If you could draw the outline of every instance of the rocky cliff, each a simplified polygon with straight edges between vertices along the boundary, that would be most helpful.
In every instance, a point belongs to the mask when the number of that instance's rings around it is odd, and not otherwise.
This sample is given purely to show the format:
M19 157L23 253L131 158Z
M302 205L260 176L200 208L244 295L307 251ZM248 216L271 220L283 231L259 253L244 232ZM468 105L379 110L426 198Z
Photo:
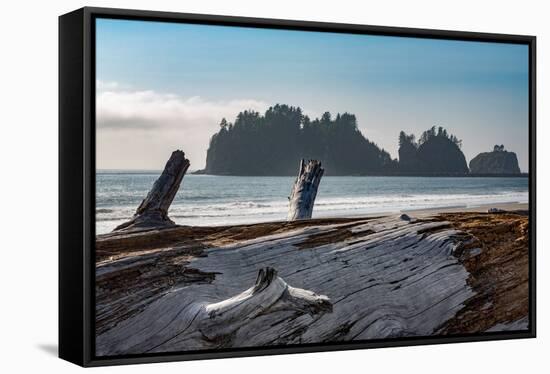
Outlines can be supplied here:
M515 153L504 150L504 146L496 146L492 152L487 152L481 153L471 160L469 165L471 174L520 174L520 169L518 163L517 157Z
M442 127L435 128L435 126L423 132L417 143L414 135L407 135L402 131L399 136L399 171L404 174L425 174L430 175L453 174L463 175L468 173L468 169L465 157L461 149L461 140L452 134L448 134L447 130Z

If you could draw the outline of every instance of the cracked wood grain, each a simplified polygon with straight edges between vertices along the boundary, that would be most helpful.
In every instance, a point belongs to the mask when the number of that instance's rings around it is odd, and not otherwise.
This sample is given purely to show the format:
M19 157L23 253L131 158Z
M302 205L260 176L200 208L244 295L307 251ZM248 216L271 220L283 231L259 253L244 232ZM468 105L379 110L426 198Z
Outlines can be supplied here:
M98 258L96 269L96 348L99 355L125 354L358 340L457 333L526 326L526 299L507 297L506 289L523 296L526 249L517 235L525 235L524 218L484 215L485 223L495 234L507 229L506 243L498 244L496 237L483 237L487 229L474 231L479 216L464 214L459 217L447 215L407 221L397 216L335 220L312 220L214 228L174 227L130 234L122 232L97 237L109 254ZM500 266L513 258L519 268L506 268L519 276L491 277L499 271L492 266ZM475 326L475 314L483 312L488 322ZM148 244L138 250L132 247L142 239ZM513 243L514 254L504 252L507 243Z

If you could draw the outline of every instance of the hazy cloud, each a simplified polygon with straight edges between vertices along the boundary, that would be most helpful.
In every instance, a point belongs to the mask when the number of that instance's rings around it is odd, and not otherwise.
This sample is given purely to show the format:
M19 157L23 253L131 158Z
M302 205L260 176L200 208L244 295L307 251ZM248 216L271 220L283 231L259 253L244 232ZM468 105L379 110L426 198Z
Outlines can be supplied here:
M112 91L98 92L97 101L97 126L122 130L126 128L151 128L155 129L173 126L182 126L194 128L207 126L212 124L217 125L222 117L227 117L228 121L232 121L238 112L247 109L262 111L266 109L268 105L260 101L249 99L242 99L226 101L209 101L197 96L186 98L172 94L159 93L155 91Z
M191 97L183 97L178 95L147 90L131 90L115 82L98 81L96 85L97 89L96 106L96 122L98 135L97 150L97 160L98 168L157 168L163 165L174 147L184 150L191 162L193 169L203 168L210 137L218 130L219 121L224 117L231 123L240 111L250 109L263 112L269 105L264 102L252 99L240 99L221 101L207 100L197 96Z

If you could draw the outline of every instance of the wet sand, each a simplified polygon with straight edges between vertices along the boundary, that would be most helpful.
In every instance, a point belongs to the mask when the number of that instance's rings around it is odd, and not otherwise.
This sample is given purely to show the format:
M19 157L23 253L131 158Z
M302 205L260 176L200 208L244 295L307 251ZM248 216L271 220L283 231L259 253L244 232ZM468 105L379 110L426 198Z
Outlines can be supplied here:
M465 212L482 212L486 213L490 209L495 209L502 210L507 212L524 211L528 211L529 207L528 203L500 203L496 204L489 204L472 207L459 206L455 207L446 207L426 209L408 210L403 210L402 213L413 214L420 214L424 215L429 214L454 213Z

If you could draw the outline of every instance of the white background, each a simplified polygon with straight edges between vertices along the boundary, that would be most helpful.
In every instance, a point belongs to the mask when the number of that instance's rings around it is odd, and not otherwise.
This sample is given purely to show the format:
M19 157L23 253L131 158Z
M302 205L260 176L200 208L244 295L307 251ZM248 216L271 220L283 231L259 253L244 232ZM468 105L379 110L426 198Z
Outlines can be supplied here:
M527 340L457 344L310 354L143 365L94 369L94 372L138 373L151 371L162 372L284 373L313 371L317 373L361 372L454 373L474 372L517 373L542 370L547 365L550 346L548 287L550 275L545 234L550 224L548 195L544 191L550 190L547 166L550 160L550 150L541 140L550 138L549 103L550 29L545 1L473 1L469 0L451 1L346 1L342 0L329 2L289 0L260 1L256 0L104 1L3 1L0 39L0 90L2 102L0 106L0 207L0 371L4 373L29 372L73 372L79 368L57 358L57 112L58 16L85 5L215 14L264 17L380 25L536 35L538 39L538 207L538 322L538 338Z

